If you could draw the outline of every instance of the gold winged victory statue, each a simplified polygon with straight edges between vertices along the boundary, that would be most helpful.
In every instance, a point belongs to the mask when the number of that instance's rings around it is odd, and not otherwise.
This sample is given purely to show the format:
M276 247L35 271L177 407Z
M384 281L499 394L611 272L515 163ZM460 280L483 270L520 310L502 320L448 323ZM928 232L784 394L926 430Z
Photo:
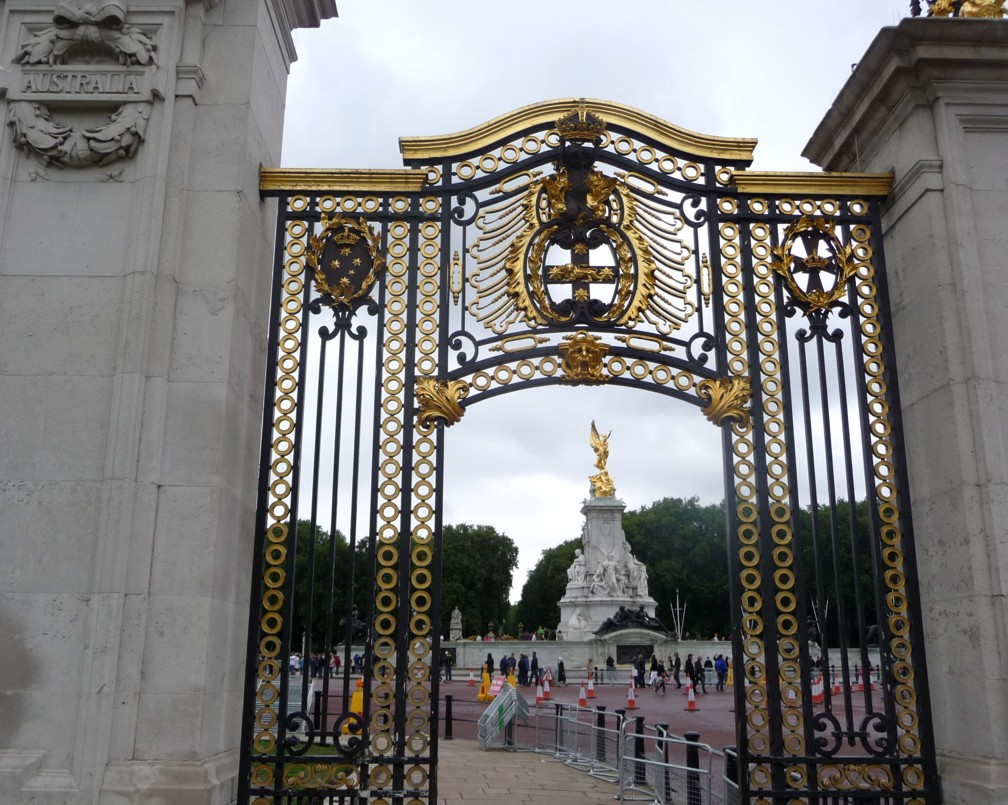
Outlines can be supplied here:
M607 470L606 464L609 453L608 441L612 431L604 436L598 432L595 422L592 420L590 439L591 446L596 455L595 467L599 472L589 477L591 485L591 494L595 497L613 497L615 491L613 482Z

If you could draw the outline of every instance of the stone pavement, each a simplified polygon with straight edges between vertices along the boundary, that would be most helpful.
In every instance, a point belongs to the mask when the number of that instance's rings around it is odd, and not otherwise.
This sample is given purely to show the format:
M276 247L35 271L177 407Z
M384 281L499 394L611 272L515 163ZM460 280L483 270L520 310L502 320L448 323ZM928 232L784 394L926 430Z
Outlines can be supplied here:
M619 786L590 776L584 772L567 766L551 757L527 751L511 752L496 748L483 752L475 741L455 740L439 742L438 785L438 805L455 805L462 802L504 802L515 805L611 805Z

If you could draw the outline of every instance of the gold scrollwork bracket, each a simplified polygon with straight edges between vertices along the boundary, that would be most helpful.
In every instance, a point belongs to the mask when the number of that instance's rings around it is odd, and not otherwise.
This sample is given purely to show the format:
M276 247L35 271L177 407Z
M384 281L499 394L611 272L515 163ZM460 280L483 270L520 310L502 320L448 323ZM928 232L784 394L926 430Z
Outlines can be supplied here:
M717 426L721 426L726 419L732 419L744 430L748 430L751 423L748 406L751 398L751 386L748 377L733 376L701 380L696 386L698 395L709 401L702 409L707 419Z
M423 376L416 381L416 395L419 405L417 420L419 426L425 428L433 427L438 419L444 420L447 427L460 421L465 411L460 402L469 394L470 386L465 380L440 381L433 377Z
M604 361L610 346L602 342L600 337L582 330L572 335L564 336L562 343L557 346L561 357L561 367L565 380L577 383L603 383L611 379L604 371Z

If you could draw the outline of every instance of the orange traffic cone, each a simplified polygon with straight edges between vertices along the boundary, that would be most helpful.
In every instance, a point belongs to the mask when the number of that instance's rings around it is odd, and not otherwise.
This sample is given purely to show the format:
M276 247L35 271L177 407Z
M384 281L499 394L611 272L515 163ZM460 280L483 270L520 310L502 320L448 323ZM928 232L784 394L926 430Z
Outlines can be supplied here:
M475 680L474 673L471 669L470 671L468 685L471 687L475 686Z
M544 703L544 695L542 683L538 682L536 686L536 704L538 705Z
M688 696L687 705L685 711L695 712L699 709L696 704L696 702L693 684L691 682L688 686Z
M551 700L551 695L549 683L549 679L545 678L543 681L543 698L545 702Z
M628 693L626 709L630 710L637 709L637 706L633 681L632 679L630 685L628 689Z
M835 695L839 695L842 691L840 682L834 671L833 674L833 678L832 693Z
M582 683L579 690L579 695L578 704L581 708L587 706L587 701L586 694L585 685L586 684Z
M856 670L856 674L858 681L858 686L857 688L858 692L863 692L864 688L864 681L862 673L860 670Z
M812 685L812 700L813 704L819 704L824 702L824 685L822 676L820 675Z
M593 682L593 678L589 677L587 684L587 698L596 698L596 694Z

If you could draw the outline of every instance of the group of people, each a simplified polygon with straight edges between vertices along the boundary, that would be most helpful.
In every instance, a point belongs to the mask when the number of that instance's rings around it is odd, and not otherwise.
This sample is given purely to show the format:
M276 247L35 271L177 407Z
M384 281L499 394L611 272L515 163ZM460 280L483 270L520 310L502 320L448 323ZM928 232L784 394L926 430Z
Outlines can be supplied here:
M691 652L684 662L676 651L673 657L667 657L667 663L653 654L647 663L642 655L638 655L633 662L635 687L642 688L646 686L654 689L656 694L660 692L665 694L668 682L678 689L683 688L683 676L696 692L698 688L702 693L707 694L706 686L707 670L712 671L716 676L715 691L724 692L729 666L727 660L721 653L705 660L699 655L694 659Z
M320 679L326 676L327 662L325 654L318 652L313 652L306 658L310 677L314 679ZM341 656L335 649L329 656L328 665L328 676L331 678L339 675L343 664ZM294 652L289 657L289 668L292 673L299 673L303 671L306 661L300 652ZM363 671L363 657L359 653L352 656L350 668L350 674L356 674Z
M495 665L492 654L488 653L484 665L484 669L492 679L495 670L499 669L499 673L506 677L513 674L516 678L518 685L524 686L535 685L539 683L541 678L541 670L536 651L532 651L530 657L521 652L517 660L513 652L509 655L502 655L499 662L499 666Z

